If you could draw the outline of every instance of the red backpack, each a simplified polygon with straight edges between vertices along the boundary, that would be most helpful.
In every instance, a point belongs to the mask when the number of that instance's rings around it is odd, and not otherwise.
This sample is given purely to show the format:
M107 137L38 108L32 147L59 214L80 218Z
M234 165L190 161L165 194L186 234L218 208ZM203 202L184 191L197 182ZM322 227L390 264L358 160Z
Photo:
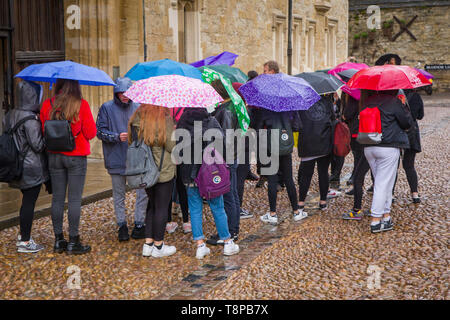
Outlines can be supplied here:
M351 150L350 144L351 140L351 133L347 125L343 122L339 121L336 125L335 127L334 136L333 151L334 155L338 156L339 157L345 157Z
M359 117L359 130L357 138L357 142L364 145L368 144L370 145L377 144L381 143L382 139L382 132L381 117L379 108L375 106L366 108L360 112Z

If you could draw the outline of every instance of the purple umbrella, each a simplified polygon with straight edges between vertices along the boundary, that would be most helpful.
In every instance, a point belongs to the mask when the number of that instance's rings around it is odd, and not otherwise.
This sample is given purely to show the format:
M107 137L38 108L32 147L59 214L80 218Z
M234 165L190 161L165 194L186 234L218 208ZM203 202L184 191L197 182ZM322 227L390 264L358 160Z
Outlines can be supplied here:
M320 100L320 95L304 79L287 75L283 73L276 74L263 74L241 86L239 90L244 97L248 105L260 107L276 112L302 110L306 110Z
M435 77L432 74L422 69L417 68L413 68L416 69L418 71L428 79L432 79Z
M195 67L197 68L208 65L227 65L231 66L234 65L235 61L238 56L238 55L235 54L230 52L225 51L220 54L215 56L211 56L203 60L198 61L190 64L190 65Z

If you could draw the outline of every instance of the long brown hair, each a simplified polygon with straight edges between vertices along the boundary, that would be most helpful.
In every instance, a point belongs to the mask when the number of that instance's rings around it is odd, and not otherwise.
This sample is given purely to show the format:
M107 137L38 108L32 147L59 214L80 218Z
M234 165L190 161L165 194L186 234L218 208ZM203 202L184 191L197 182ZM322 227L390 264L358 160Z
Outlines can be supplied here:
M139 117L138 139L144 141L147 145L152 146L156 145L161 147L165 146L168 131L173 127L173 121L170 115L169 109L164 107L146 104L142 104L135 112L130 119L128 127L128 138L130 145L132 141L132 125L136 118Z
M62 119L62 113L65 119L76 123L79 119L79 115L81 104L82 99L83 99L79 82L74 80L58 79L55 86L55 100L52 105L52 109L50 113L50 119Z
M399 90L385 90L379 91L371 90L361 89L361 97L359 103L359 112L361 112L365 105L368 98L374 95L382 94L386 95L390 95L394 97L395 97L398 91Z

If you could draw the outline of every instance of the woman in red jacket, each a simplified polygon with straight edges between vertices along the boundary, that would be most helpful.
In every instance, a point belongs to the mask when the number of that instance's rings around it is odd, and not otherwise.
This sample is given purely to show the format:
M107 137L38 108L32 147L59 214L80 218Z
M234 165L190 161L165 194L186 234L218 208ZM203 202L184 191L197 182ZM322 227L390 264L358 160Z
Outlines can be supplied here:
M53 119L60 120L64 118L71 122L72 133L75 139L75 149L70 152L49 152L49 168L52 184L53 193L51 214L55 237L54 251L60 253L65 251L69 254L84 254L91 250L90 246L81 244L79 234L79 225L81 210L81 202L87 167L87 157L90 153L90 140L96 136L96 126L88 102L82 98L81 89L78 81L58 79L55 88L56 96L44 102L40 114L43 132L47 120ZM66 195L66 188L68 191L69 243L64 239L63 230L64 204Z

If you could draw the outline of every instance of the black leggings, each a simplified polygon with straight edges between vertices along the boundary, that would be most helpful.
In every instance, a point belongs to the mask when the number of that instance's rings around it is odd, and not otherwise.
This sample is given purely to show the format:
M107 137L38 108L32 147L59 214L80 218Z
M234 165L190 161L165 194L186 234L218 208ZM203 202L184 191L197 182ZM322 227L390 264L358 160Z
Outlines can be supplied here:
M41 184L32 188L21 190L23 196L22 200L22 204L20 210L20 227L21 241L29 241L31 236L32 223L33 223L35 205L39 195L41 188Z
M357 139L352 137L351 140L351 149L353 156L354 161L353 162L354 164L351 176L349 180L353 182L354 182L354 178L356 170L357 165L359 162L361 157L364 156L364 150L362 146L355 140Z
M402 164L407 177L408 182L410 187L411 193L416 192L418 192L418 178L417 173L415 169L415 162L416 152L410 149L406 149L404 153L403 160Z
M295 185L293 180L292 171L292 153L287 155L281 156L279 158L279 167L282 174L282 180L283 180L287 190L289 199L292 207L293 211L297 211L298 209L297 197ZM268 193L270 209L271 212L276 212L277 190L277 183L279 182L279 178L278 173L273 175L268 176Z
M370 168L369 164L367 160L363 151L360 158L359 157L359 162L355 165L354 172L353 182L354 194L354 209L362 209L362 204L363 188L365 177ZM373 176L372 179L373 182Z
M243 197L245 182L248 175L250 171L250 165L251 164L248 163L244 164L238 164L237 171L237 185L238 191L239 203L242 210Z
M167 217L168 208L171 202L174 182L174 179L164 183L158 183L152 187L147 189L146 190L148 197L148 203L145 222L145 234L146 238L151 238L157 241L163 241L168 215Z
M322 201L326 201L329 187L329 183L328 168L330 163L331 155L327 155L329 156L322 157L308 161L302 161L298 172L299 176L299 201L304 202L306 198L310 185L314 171L316 161L317 162L318 174L319 178L320 200Z

